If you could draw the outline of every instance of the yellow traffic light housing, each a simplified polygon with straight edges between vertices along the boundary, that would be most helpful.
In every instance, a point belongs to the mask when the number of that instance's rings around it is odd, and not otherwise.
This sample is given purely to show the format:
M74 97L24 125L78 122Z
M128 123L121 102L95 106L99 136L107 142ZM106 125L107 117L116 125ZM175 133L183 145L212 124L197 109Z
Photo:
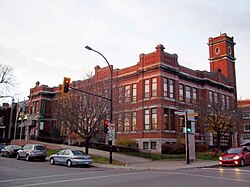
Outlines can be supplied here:
M69 93L70 85L70 78L64 77L62 88L62 93L64 94L68 94Z

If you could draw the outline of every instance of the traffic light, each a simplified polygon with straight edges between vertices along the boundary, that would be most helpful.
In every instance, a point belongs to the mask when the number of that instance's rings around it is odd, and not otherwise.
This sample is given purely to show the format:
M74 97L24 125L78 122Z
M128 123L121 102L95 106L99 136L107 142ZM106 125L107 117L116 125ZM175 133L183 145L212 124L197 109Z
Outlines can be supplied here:
M186 131L187 133L191 133L192 132L192 128L191 121L189 120L187 120L187 125L186 123L187 127L186 125Z
M70 78L64 77L62 88L62 93L64 94L68 94L70 86Z
M108 124L109 124L108 120L104 120L104 133L107 133L108 131Z

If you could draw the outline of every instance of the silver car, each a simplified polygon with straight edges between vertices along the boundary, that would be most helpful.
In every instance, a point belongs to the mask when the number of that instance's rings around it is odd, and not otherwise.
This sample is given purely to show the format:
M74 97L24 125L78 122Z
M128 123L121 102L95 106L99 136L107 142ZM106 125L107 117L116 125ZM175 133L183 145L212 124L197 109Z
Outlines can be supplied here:
M44 161L46 157L46 149L45 145L39 144L29 144L25 145L22 149L17 151L17 160L24 158L27 161L29 161L33 159L41 159L39 160Z
M51 165L56 164L63 164L68 166L69 167L73 165L84 165L88 166L93 163L92 157L86 154L81 150L75 150L67 149L63 149L57 153L50 156L49 159Z

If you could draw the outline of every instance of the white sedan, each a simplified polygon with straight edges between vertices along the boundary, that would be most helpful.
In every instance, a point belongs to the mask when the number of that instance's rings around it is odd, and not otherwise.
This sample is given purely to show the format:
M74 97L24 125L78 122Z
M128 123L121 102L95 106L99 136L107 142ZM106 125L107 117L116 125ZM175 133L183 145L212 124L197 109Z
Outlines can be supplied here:
M61 164L66 165L69 167L75 165L84 165L88 166L93 163L92 157L86 154L81 150L75 150L67 149L63 149L57 153L50 156L49 159L51 165L57 164Z

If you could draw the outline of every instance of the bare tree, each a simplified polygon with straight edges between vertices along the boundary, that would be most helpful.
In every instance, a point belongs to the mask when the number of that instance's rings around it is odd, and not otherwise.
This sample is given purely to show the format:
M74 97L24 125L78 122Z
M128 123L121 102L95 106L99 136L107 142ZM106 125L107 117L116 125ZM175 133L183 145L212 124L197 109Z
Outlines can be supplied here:
M13 68L7 65L1 64L0 62L0 98L14 97L11 94L11 87L14 87L15 83L14 82L14 77L15 79L13 72Z
M77 134L85 140L86 146L85 150L88 155L89 141L97 135L100 131L101 126L103 125L103 121L110 112L110 100L106 99L77 91L71 89L69 95L65 96L66 95L59 96L55 106L53 107L54 113L57 117L59 124L63 125L69 128L73 132ZM101 81L102 82L93 82L91 78L84 81L79 85L77 87L89 92L105 97L108 95L107 91L105 88L105 82Z
M221 100L210 102L209 102L205 99L201 98L195 110L197 111L199 115L198 119L203 125L204 123L204 130L211 132L212 134L216 136L217 142L217 147L219 151L221 149L220 144L221 146L221 138L226 136L227 135L231 135L236 131L238 130L238 127L240 123L241 117L241 111L236 107L232 107L232 104L230 107L225 105L225 104L226 103Z

